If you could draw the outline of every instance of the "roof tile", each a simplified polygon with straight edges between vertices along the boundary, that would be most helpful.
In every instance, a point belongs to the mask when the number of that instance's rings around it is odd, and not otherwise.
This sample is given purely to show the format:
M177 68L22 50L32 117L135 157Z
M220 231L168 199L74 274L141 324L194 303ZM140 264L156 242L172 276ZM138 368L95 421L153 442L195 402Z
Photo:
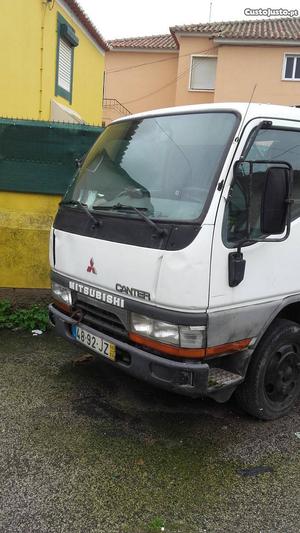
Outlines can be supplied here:
M108 41L108 43L112 49L128 48L139 49L177 49L177 45L174 39L169 33L165 35L156 35L140 37L124 38L120 39L116 39Z
M233 21L194 24L170 27L171 34L175 36L176 32L185 33L196 33L207 34L214 38L225 39L258 39L285 40L300 40L300 17L295 18L282 18Z

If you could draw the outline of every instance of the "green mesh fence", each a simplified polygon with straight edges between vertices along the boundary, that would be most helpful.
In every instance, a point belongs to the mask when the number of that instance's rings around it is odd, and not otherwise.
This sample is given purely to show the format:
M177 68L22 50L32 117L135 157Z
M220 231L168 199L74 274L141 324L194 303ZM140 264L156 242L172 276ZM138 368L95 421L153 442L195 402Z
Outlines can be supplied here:
M8 119L0 118L0 190L4 191L25 192L49 194L64 194L76 170L76 159L81 158L91 147L101 132L103 128L93 126L36 121Z

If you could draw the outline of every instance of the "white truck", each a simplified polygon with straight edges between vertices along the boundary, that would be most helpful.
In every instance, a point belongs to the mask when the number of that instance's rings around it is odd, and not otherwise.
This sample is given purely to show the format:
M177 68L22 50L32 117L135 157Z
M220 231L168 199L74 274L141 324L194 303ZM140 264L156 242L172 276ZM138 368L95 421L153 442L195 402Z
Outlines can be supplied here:
M60 205L51 231L50 254L53 300L50 306L50 319L58 334L97 353L100 357L128 373L159 387L192 397L208 396L220 402L227 401L234 391L240 404L245 411L261 419L274 419L287 413L296 403L300 389L300 207L298 200L300 184L300 109L266 104L224 103L170 108L130 116L117 120L106 128L85 158Z

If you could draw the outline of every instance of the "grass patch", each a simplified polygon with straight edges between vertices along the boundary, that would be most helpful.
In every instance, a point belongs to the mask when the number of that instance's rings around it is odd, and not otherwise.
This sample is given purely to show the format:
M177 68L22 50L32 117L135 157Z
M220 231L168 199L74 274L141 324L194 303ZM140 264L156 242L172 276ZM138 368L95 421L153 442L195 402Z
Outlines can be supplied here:
M163 519L159 517L154 517L149 523L147 527L148 531L152 533L159 533L162 531L164 531L164 521Z
M39 329L42 331L46 331L48 324L48 311L47 307L43 307L35 304L27 308L16 308L15 310L9 300L0 300L0 330L5 328L9 329L20 328L31 332L34 329Z

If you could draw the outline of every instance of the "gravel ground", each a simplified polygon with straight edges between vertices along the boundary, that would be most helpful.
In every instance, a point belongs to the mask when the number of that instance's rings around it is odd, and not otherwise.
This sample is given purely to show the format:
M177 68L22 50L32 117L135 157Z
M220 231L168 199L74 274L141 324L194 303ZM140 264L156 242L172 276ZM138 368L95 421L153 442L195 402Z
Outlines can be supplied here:
M222 406L211 401L191 400L158 390L125 375L96 358L82 365L75 364L74 359L85 352L48 333L37 338L27 333L0 331L0 391L1 411L0 432L1 440L0 463L0 531L4 533L66 533L154 533L163 531L167 533L242 532L300 532L300 439L294 434L300 431L299 403L288 417L272 422L259 422L240 412L232 401Z

